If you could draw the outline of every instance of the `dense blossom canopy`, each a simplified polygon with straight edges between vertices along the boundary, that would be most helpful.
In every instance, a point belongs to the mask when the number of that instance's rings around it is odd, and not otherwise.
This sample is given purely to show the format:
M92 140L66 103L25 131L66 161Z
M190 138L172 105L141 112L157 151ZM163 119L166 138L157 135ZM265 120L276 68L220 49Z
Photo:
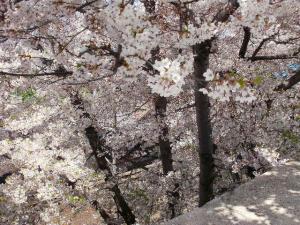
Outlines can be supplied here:
M248 165L252 166L257 173L267 165L273 165L295 154L300 145L299 129L299 113L300 29L299 18L300 2L296 0L228 0L180 0L109 1L97 0L5 0L0 2L0 163L11 169L9 176L0 186L0 204L3 196L9 204L5 222L9 224L20 224L23 220L29 222L26 206L35 207L37 216L46 224L64 224L67 219L58 219L64 206L71 203L78 206L82 199L91 204L97 200L113 212L119 211L108 198L111 194L109 190L117 184L127 191L127 200L134 193L149 203L136 202L137 221L141 224L153 224L164 219L164 214L157 216L157 212L164 211L165 193L173 183L182 182L182 190L193 190L194 179L199 172L195 153L196 133L193 91L204 93L210 100L214 142L218 147L214 155L223 172L237 173ZM164 131L162 124L169 127L168 139L174 154L175 170L167 176L161 176L157 168L145 169L137 181L124 181L120 174L129 171L127 163L138 157L151 156ZM193 82L195 46L211 40L209 67L203 75L206 86L195 91ZM109 175L96 169L95 163L91 158L92 152L90 143L85 132L88 127L95 127L104 149L102 153L109 168ZM158 95L167 99L168 108L163 116L156 112L152 102ZM182 194L182 211L189 210L193 205L192 194ZM220 188L227 181L217 179ZM150 210L154 210L150 218L145 219ZM128 158L130 150L139 148ZM161 196L156 202L155 196Z

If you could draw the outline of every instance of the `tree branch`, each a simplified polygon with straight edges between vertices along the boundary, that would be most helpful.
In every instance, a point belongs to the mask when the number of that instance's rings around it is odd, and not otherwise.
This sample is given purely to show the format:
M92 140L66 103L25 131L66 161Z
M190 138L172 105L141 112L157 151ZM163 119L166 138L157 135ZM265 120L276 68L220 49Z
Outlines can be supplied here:
M294 86L298 83L300 82L300 71L297 72L291 77L285 82L281 84L274 89L274 91L285 91L292 88Z
M83 12L85 11L83 9L88 6L89 6L98 1L99 0L93 0L89 2L87 2L81 5L77 8L76 7L76 11L84 13Z
M297 56L300 52L300 48L292 54L285 54L269 56L257 56L249 58L249 60L254 61L265 60L265 61L269 60L284 59L288 59L297 58Z
M32 78L34 77L49 76L66 77L71 75L74 73L71 71L67 71L63 69L59 69L53 72L39 73L35 74L31 73L12 73L0 71L0 76L5 76L22 77L28 77Z
M154 161L159 159L159 151L154 151L144 156L134 158L130 159L126 159L125 161L118 161L117 165L116 165L118 169L119 169L123 172L130 171L135 169L144 168L144 170L146 166L152 164ZM154 148L157 146L155 145L151 146Z
M226 22L229 18L237 9L240 6L237 0L228 0L228 2L225 8L219 11L214 17L212 22Z
M256 49L254 51L250 59L253 60L262 48L264 44L268 41L273 38L274 35L271 36L267 38L264 38L260 43Z
M181 107L175 110L175 112L178 112L186 109L195 107L195 103L193 103L189 104L185 105L187 106Z
M244 32L244 36L243 40L239 53L239 57L241 58L245 58L245 57L247 50L251 35L251 32L249 27L243 27Z

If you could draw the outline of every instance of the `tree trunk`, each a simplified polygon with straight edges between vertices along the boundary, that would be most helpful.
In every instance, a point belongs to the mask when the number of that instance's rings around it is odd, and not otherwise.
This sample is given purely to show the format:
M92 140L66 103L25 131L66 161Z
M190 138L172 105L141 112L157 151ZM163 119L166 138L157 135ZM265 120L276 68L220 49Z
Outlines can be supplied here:
M159 124L159 133L160 131L159 138L160 156L161 160L163 169L163 174L167 176L169 172L174 171L173 165L172 154L171 144L169 140L169 129L166 120L167 99L165 97L159 96L155 96L155 105L156 117L157 121ZM180 198L180 195L178 191L179 187L179 183L174 183L175 186L173 190L167 190L168 205L168 209L167 213L169 218L171 219L179 215L179 210L177 206Z
M163 170L163 174L166 175L170 172L174 170L173 165L171 144L169 140L169 128L166 122L167 98L155 94L154 99L155 109L156 115L156 119L159 125L159 133L160 131L159 137L160 157L162 164ZM177 216L176 207L180 198L180 195L178 191L179 184L176 183L174 190L167 191L168 204L168 210L169 218L173 218ZM155 11L156 0L144 0L143 2L147 12L154 15ZM152 65L155 61L160 59L159 54L159 46L151 51L152 55L151 59L149 61ZM148 69L153 70L152 66Z
M193 50L195 55L194 60L194 69L195 91L195 97L196 117L198 132L198 151L200 162L199 187L199 206L202 206L213 198L213 182L214 174L213 151L212 132L210 120L209 116L210 110L209 97L198 90L201 88L207 88L207 83L203 75L209 67L209 57L212 40L207 40L207 41L197 44L193 46Z
M109 167L105 158L105 154L104 156L98 156L105 153L102 148L102 141L100 138L100 136L94 127L90 126L86 129L86 135L88 139L90 144L99 169L108 171L107 178L108 179L112 179L113 175ZM114 185L111 190L114 194L113 198L117 207L118 211L118 213L122 216L124 220L127 225L131 225L135 223L135 217L131 209L127 203L119 188L117 184L114 184Z
M169 133L168 125L166 123L166 114L167 100L165 97L159 96L155 96L155 105L156 117L157 121L159 124L159 132L160 132L159 136L160 156L162 164L163 170L164 175L166 175L170 172L173 171L173 164L171 147L170 142L168 137Z
M114 197L113 197L119 213L123 218L127 225L131 225L135 224L135 216L132 211L130 207L128 205L117 184L115 184L112 188L112 192L114 193Z
M88 140L92 150L94 156L96 160L98 169L106 171L106 180L112 180L113 175L109 166L106 160L106 157L110 157L103 148L105 141L98 132L94 126L90 126L85 129L85 134ZM116 182L111 189L114 194L113 198L118 209L118 213L122 216L124 220L127 225L131 225L135 224L135 216L130 208L121 192L121 191ZM74 106L81 111L86 118L91 118L90 114L85 110L84 106L82 101L76 92L75 95L71 95L71 101ZM97 208L100 214L107 223L109 225L112 223L108 222L110 218L104 212L102 208L96 207ZM94 201L95 205L97 207L97 202Z
M243 27L244 32L244 36L241 47L239 53L239 57L241 58L245 58L246 53L247 51L248 45L250 41L251 36L251 32L249 27Z
M102 146L102 142L104 142L99 136L99 134L93 126L90 126L85 129L86 138L87 137L89 141L89 143L93 152L93 154L96 160L97 166L98 169L103 170L107 170L110 174L110 169L106 160L105 157L107 157L107 155L103 149ZM98 156L101 155L103 156Z

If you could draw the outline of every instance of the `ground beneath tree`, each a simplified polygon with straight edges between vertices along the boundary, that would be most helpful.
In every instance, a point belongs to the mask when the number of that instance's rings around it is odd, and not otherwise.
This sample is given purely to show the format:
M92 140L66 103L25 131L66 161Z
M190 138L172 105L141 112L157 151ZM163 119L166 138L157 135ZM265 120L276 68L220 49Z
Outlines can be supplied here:
M165 225L230 225L234 224L245 225L253 225L257 224L266 225L300 225L300 161L291 161L266 173L247 183L240 186L234 190L223 195L213 200L200 209L196 209L191 212L174 219L164 224Z

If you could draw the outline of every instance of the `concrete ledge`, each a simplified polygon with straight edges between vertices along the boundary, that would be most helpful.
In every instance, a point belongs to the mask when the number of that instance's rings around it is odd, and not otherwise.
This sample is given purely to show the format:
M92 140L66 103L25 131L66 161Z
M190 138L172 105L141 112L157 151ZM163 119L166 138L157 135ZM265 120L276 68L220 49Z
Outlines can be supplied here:
M300 225L300 162L296 161L291 161L270 171L239 187L233 191L225 194L211 201L201 208L196 209L191 212L178 217L164 224L165 225L230 225L234 224L245 225L253 225L257 224L266 225Z

